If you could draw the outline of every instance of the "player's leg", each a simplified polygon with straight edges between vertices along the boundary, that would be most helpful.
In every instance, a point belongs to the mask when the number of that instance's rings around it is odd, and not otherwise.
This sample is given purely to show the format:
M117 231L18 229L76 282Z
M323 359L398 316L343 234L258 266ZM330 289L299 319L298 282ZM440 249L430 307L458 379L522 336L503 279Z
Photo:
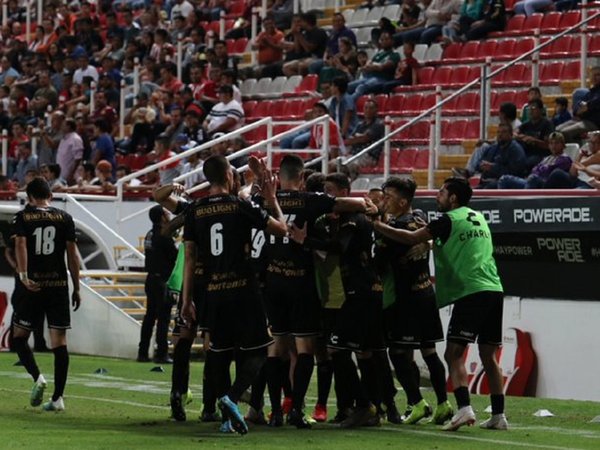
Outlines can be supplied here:
M189 391L189 373L191 348L196 336L196 328L189 328L184 324L178 323L174 332L175 345L173 355L173 360L172 383L170 400L172 413L173 418L178 421L186 421L185 405L191 402L191 391Z
M394 367L396 374L398 380L406 393L408 405L412 405L411 413L404 419L404 423L414 424L428 415L428 405L424 400L420 392L419 386L416 382L413 366L413 350L408 348L394 348L390 350L390 358Z
M327 404L333 378L333 364L327 351L326 340L322 337L318 337L316 341L317 378L317 402L312 417L318 422L325 422L327 419Z
M360 379L358 375L357 367L352 358L352 353L347 350L330 350L334 370L335 388L337 403L337 413L335 417L332 421L334 423L340 423L349 417L355 405L356 394L360 389Z
M251 394L249 402L249 408L245 418L248 421L257 425L267 425L263 410L264 406L264 394L267 382L266 375L266 364L261 367L261 368L251 386Z
M274 344L268 347L268 356L265 365L265 371L269 396L272 410L269 425L275 427L279 427L283 425L283 414L281 400L282 385L285 378L289 379L289 370L283 362L282 355L287 354L289 346L288 343L290 336L275 335L274 338Z
M447 398L446 381L446 375L445 368L435 349L435 343L429 344L422 344L421 353L430 373L430 380L437 399L437 405L432 420L435 424L442 425L453 416L454 412L452 407Z
M160 293L157 289L157 285L160 281L153 275L148 275L145 283L146 303L146 312L142 321L137 361L140 362L149 362L149 348L153 330L157 317L160 298Z
M308 389L314 368L314 348L315 350L314 336L310 336L302 337L296 336L295 341L297 352L297 359L295 368L293 373L292 390L292 409L288 416L288 422L298 428L310 428L310 424L306 421L303 411L305 396Z
M43 405L44 410L49 411L57 411L64 410L63 396L68 374L69 360L69 356L67 346L66 329L54 328L49 329L52 352L54 353L54 391L50 401Z
M215 354L210 348L210 333L205 330L204 333L204 340L205 360L203 374L203 390L202 394L203 400L203 409L201 415L201 420L204 422L213 422L221 420L216 411L217 394L216 383L216 375L213 369L215 358ZM229 371L225 376L229 379Z
M390 366L387 350L374 352L374 356L376 360L378 371L380 375L381 393L381 398L382 402L385 407L385 412L388 422L398 424L402 422L402 419L395 403L394 398L397 392L394 383L393 377Z
M14 324L13 327L13 347L17 354L21 363L29 374L30 374L34 382L30 402L32 406L39 406L41 403L43 398L43 394L47 384L45 379L39 369L32 351L29 346L28 341L31 331Z
M468 388L468 379L463 357L465 351L467 347L467 342L455 342L448 340L444 357L449 369L450 378L454 387L454 394L457 404L458 410L449 423L444 426L444 430L450 431L454 431L463 425L473 425L475 422L475 415L470 404L470 396Z
M169 326L171 319L172 307L173 305L171 299L167 293L165 284L161 282L161 287L160 302L157 309L156 332L156 341L157 349L153 359L154 362L160 364L170 364L172 361L168 354L168 336Z

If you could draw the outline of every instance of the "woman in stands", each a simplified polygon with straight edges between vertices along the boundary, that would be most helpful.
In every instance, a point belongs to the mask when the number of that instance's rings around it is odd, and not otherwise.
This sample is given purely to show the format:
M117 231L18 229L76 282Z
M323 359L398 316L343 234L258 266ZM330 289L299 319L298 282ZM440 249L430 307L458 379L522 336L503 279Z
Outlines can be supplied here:
M480 20L473 22L468 30L465 34L466 40L479 40L483 39L491 32L503 30L506 24L506 12L504 0L488 0L484 7L483 18Z

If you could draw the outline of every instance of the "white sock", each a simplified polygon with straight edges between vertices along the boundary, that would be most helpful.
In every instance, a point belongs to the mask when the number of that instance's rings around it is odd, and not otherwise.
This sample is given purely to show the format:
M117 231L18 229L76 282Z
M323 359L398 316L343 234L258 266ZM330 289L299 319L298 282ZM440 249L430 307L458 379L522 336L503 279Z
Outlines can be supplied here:
M41 373L38 377L38 380L37 378L36 383L41 384L45 384L46 382L46 381L43 375Z

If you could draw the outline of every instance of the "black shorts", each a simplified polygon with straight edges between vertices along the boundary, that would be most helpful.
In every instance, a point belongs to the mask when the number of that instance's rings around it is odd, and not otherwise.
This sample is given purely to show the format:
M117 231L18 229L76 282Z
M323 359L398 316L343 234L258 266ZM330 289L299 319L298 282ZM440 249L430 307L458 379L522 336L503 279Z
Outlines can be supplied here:
M448 328L447 340L451 342L464 343L473 343L477 340L479 344L500 345L502 344L503 300L503 293L492 291L481 291L464 297L456 301L453 305L452 314Z
M266 309L272 334L276 336L291 334L297 337L317 336L320 332L320 323L321 305L314 282L304 279L285 282L278 278L268 278L265 296Z
M432 348L438 342L442 341L444 337L443 331L435 296L431 296L418 299L400 299L384 310L385 337L388 348L407 349Z
M328 341L331 334L334 330L337 323L338 316L341 309L339 308L322 308L321 313L321 336Z
M47 320L48 327L54 329L70 329L70 300L68 287L59 287L43 288L37 292L30 291L25 288L21 288L15 296L13 305L14 309L13 321L14 325L27 330L32 331L42 324L45 316Z
M236 349L243 350L253 350L266 347L274 341L268 332L265 313L261 303L260 298L255 289L251 288L244 288L220 292L216 294L212 294L206 298L206 310L207 328L210 332L210 349L217 352Z
M328 347L335 349L348 350L357 352L368 351L381 350L385 349L382 330L382 299L381 295L371 293L347 295L344 303L338 313L335 326L329 337Z

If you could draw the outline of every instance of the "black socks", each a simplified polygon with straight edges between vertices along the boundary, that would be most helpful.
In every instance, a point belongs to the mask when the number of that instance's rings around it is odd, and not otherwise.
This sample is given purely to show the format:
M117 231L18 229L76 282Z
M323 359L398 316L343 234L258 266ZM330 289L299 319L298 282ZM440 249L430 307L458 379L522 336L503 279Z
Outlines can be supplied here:
M180 337L175 346L173 354L172 390L172 392L177 392L183 395L187 392L189 385L189 369L191 349L193 343L190 339L182 338Z
M410 358L408 354L403 353L390 354L390 358L395 369L397 378L406 393L408 404L414 405L421 401L422 397L417 383L415 379L412 358Z
M54 377L55 389L52 397L52 401L56 401L63 395L66 383L69 363L69 355L67 350L67 346L61 346L53 349L54 357Z
M292 408L298 411L302 411L305 396L310 382L314 366L314 357L312 354L300 353L297 357L296 367L294 373L294 378L292 396Z
M28 339L23 337L14 337L12 343L14 349L17 353L21 362L27 371L33 378L34 382L39 378L40 372L35 360L34 356L28 344Z
M469 393L468 388L463 386L464 387L455 388L454 393L456 399L457 405L459 409L470 405L470 397Z
M440 404L447 401L446 380L446 376L445 369L437 353L433 353L424 357L426 363L430 373L431 383L436 395L438 404Z
M317 378L318 396L317 403L326 407L331 387L333 375L333 364L331 360L326 360L317 363Z

